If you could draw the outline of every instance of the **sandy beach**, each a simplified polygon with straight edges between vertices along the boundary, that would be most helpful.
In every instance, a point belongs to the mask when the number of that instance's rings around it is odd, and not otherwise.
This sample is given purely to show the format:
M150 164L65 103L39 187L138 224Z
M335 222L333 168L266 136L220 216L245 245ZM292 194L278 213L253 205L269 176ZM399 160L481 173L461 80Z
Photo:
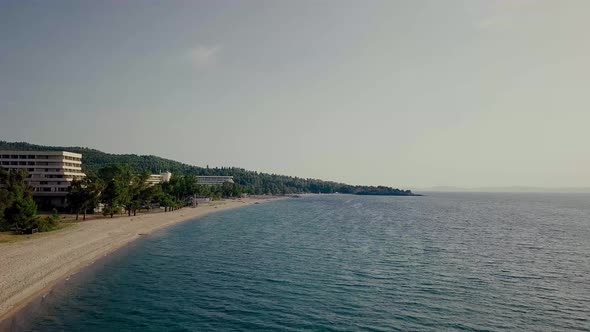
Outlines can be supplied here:
M99 258L146 234L177 223L215 212L268 201L271 199L247 199L221 201L214 204L202 204L195 208L188 208L166 213L143 214L132 217L123 217L92 220L76 224L61 230L38 237L17 242L0 244L0 321L6 319L27 303L46 292L59 281L89 265Z

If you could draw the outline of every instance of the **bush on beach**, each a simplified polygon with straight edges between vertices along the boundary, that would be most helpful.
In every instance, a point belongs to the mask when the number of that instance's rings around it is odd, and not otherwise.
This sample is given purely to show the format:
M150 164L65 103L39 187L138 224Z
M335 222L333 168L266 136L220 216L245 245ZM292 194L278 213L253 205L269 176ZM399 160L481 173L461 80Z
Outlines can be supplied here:
M37 219L37 207L32 198L32 189L25 183L25 179L28 173L21 171L7 171L0 168L0 229L5 230L13 230L17 233L35 228Z
M32 197L32 189L24 182L27 176L26 172L7 171L0 168L0 231L14 231L16 234L36 231L43 232L49 231L54 229L58 226L60 217L54 208L52 215L41 217L37 214L37 207Z

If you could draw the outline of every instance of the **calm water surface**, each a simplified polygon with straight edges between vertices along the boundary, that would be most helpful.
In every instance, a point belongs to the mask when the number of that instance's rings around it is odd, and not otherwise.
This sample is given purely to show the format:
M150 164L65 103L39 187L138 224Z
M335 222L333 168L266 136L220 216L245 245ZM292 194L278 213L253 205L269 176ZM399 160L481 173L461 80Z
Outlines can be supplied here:
M504 194L463 194L435 193L425 197L387 197L323 196L284 200L227 211L175 226L137 241L98 266L90 276L72 280L48 296L25 330L34 331L313 331L406 331L410 330L431 331L447 330L484 331L534 330L539 331L569 330L590 331L590 195Z

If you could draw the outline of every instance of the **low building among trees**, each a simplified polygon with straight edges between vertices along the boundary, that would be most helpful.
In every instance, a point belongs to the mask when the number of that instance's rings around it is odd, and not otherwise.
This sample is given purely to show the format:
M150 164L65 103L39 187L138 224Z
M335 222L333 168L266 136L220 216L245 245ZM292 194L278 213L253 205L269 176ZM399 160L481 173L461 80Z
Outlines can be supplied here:
M198 184L203 185L217 185L221 186L225 183L234 183L233 178L233 176L196 176Z
M151 186L158 184L161 184L170 181L172 177L172 173L167 171L159 174L152 174L147 178L146 183Z

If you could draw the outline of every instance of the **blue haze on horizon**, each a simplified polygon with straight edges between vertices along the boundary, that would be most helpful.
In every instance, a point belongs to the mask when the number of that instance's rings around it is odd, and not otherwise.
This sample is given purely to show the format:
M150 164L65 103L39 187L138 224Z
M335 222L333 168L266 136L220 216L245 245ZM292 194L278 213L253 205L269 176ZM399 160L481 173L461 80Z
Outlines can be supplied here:
M408 1L12 1L0 0L0 140L23 141L40 144L90 147L113 153L151 154L202 166L237 166L260 171L340 181L355 184L379 184L407 188L438 186L497 186L590 187L590 102L588 98L590 45L584 33L590 29L590 2L582 0Z

